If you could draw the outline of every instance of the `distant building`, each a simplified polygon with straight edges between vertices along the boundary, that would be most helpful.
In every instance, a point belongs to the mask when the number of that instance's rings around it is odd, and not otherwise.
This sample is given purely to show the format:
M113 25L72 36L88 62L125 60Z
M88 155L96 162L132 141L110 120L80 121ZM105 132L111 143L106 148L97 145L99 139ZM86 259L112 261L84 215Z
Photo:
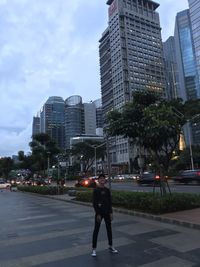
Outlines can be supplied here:
M194 48L196 60L198 76L200 82L200 1L198 0L188 0L189 4L189 9L191 22L192 28L192 33L194 44Z
M177 64L176 54L175 45L175 41L173 36L170 36L163 44L164 59L166 75L166 96L168 100L170 100L178 98L180 96L179 79Z
M62 150L65 149L65 124L64 115L65 105L64 101L62 97L55 96L51 96L46 102L43 106L42 110L40 114L41 122L41 132L48 134L56 143L58 147Z
M54 96L50 97L45 103L42 108L40 112L40 117L34 117L33 122L33 134L38 133L47 133L56 143L61 150L65 150L70 148L70 139L74 137L85 135L86 136L103 136L102 121L102 107L100 99L95 100L88 103L83 103L81 96L75 95L69 97L64 101L62 97Z
M174 36L175 38L175 44L177 60L178 70L179 68L180 91L180 96L184 101L197 99L200 95L200 86L197 72L196 61L194 52L194 48L192 34L190 17L189 10L185 10L178 13L176 17L175 32Z
M103 136L103 119L102 115L103 117L102 108L102 103L101 99L98 99L93 102L95 104L96 112L96 135L101 136Z
M32 135L39 134L40 132L40 117L36 116L38 117L33 117L32 130Z
M179 71L179 75L180 93L179 97L181 97L184 101L193 100L200 98L200 83L197 68L197 64L195 54L193 37L192 30L190 14L188 9L178 13L176 17L175 32L174 36L175 38L175 46L176 50L177 64ZM190 143L195 144L200 144L200 123L191 123L189 130L185 125L184 134L187 147Z
M84 108L84 118L85 130L85 134L88 135L95 135L96 133L96 108L94 102L89 102L91 103L85 103L83 104Z
M70 149L70 138L74 137L79 136L85 133L84 111L84 106L82 102L82 98L80 96L76 95L72 96L71 96L65 100L65 134L66 148L69 149Z

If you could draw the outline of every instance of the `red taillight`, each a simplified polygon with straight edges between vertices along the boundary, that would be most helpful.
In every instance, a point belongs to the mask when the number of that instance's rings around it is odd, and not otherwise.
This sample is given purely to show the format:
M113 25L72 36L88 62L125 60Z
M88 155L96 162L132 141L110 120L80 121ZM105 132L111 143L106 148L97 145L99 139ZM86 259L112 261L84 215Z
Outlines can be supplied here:
M155 177L156 180L160 179L160 177L161 176L157 175Z
M85 185L88 185L88 181L85 181Z
M197 176L200 176L200 172L197 172Z

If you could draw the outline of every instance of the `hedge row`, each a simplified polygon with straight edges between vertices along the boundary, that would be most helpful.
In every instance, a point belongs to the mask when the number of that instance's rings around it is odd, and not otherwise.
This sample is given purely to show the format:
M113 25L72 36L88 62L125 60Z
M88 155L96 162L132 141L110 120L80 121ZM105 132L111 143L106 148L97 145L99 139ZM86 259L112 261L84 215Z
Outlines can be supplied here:
M162 197L157 192L156 194L148 192L132 192L116 191L112 191L112 198L113 206L118 207L144 212L155 214L159 214L178 211L190 209L200 207L200 194L175 193L171 195L167 194L166 196ZM76 200L86 202L92 202L92 191L87 191L85 192L77 192L76 196Z
M51 195L64 194L68 193L69 190L83 191L83 192L87 191L91 191L93 189L89 188L86 188L82 187L74 189L74 187L70 187L56 186L27 186L29 185L21 186L21 185L17 187L19 191L22 191L36 193L46 195Z
M57 186L29 186L25 185L27 186L18 186L18 190L21 191L36 193L46 195L50 195L63 194L68 192L69 188L60 186L59 187Z

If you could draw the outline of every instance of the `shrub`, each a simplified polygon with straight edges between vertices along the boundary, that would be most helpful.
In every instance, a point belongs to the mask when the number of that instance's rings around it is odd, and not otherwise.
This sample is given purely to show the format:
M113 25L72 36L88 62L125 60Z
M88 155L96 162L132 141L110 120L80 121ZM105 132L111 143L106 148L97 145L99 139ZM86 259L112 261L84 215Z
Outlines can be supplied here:
M68 192L69 188L60 186L59 187L55 186L18 186L18 190L21 191L36 193L46 195L55 195L59 193L59 194L63 194Z
M116 191L112 191L112 202L114 207L120 207L129 209L137 211L146 212L154 214L160 214L170 212L178 211L200 207L200 195L196 194L176 193L162 197L158 193L140 192L132 192ZM76 199L79 201L92 202L92 190L88 191L79 191L76 195Z

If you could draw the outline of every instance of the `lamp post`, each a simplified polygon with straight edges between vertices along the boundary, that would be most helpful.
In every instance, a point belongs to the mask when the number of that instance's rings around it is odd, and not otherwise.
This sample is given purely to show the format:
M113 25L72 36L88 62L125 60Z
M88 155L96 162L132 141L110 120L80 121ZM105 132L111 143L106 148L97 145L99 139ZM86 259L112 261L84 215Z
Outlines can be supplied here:
M94 148L95 160L95 178L97 175L97 156L96 149L106 144L106 142L103 143L99 145L91 145L89 144L87 145L91 147Z
M192 144L191 139L190 126L189 128L191 121L192 121L199 117L200 117L200 114L198 114L194 115L190 120L187 120L188 137L189 141L190 154L191 162L191 166L193 170L194 168L194 164L193 155Z
M108 178L109 188L111 191L111 177L110 162L109 147L109 139L107 135L106 136L106 146L107 158L108 172Z
M189 145L190 157L191 165L191 169L194 170L194 163L193 156L192 143L191 136L190 125L191 121L192 121L198 117L200 117L200 114L199 114L192 116L189 120L188 118L186 124L188 139ZM176 116L180 118L183 118L184 117L184 113L183 115L180 111L173 107L173 109L175 113Z
M48 150L47 155L47 175L49 179L49 174L50 160L50 153Z
M81 154L80 157L80 166L81 176L83 173L83 159L84 155Z
M189 145L190 153L191 167L193 171L194 169L194 164L193 155L192 144L191 139L190 124L190 120L187 120L187 125L188 137Z

